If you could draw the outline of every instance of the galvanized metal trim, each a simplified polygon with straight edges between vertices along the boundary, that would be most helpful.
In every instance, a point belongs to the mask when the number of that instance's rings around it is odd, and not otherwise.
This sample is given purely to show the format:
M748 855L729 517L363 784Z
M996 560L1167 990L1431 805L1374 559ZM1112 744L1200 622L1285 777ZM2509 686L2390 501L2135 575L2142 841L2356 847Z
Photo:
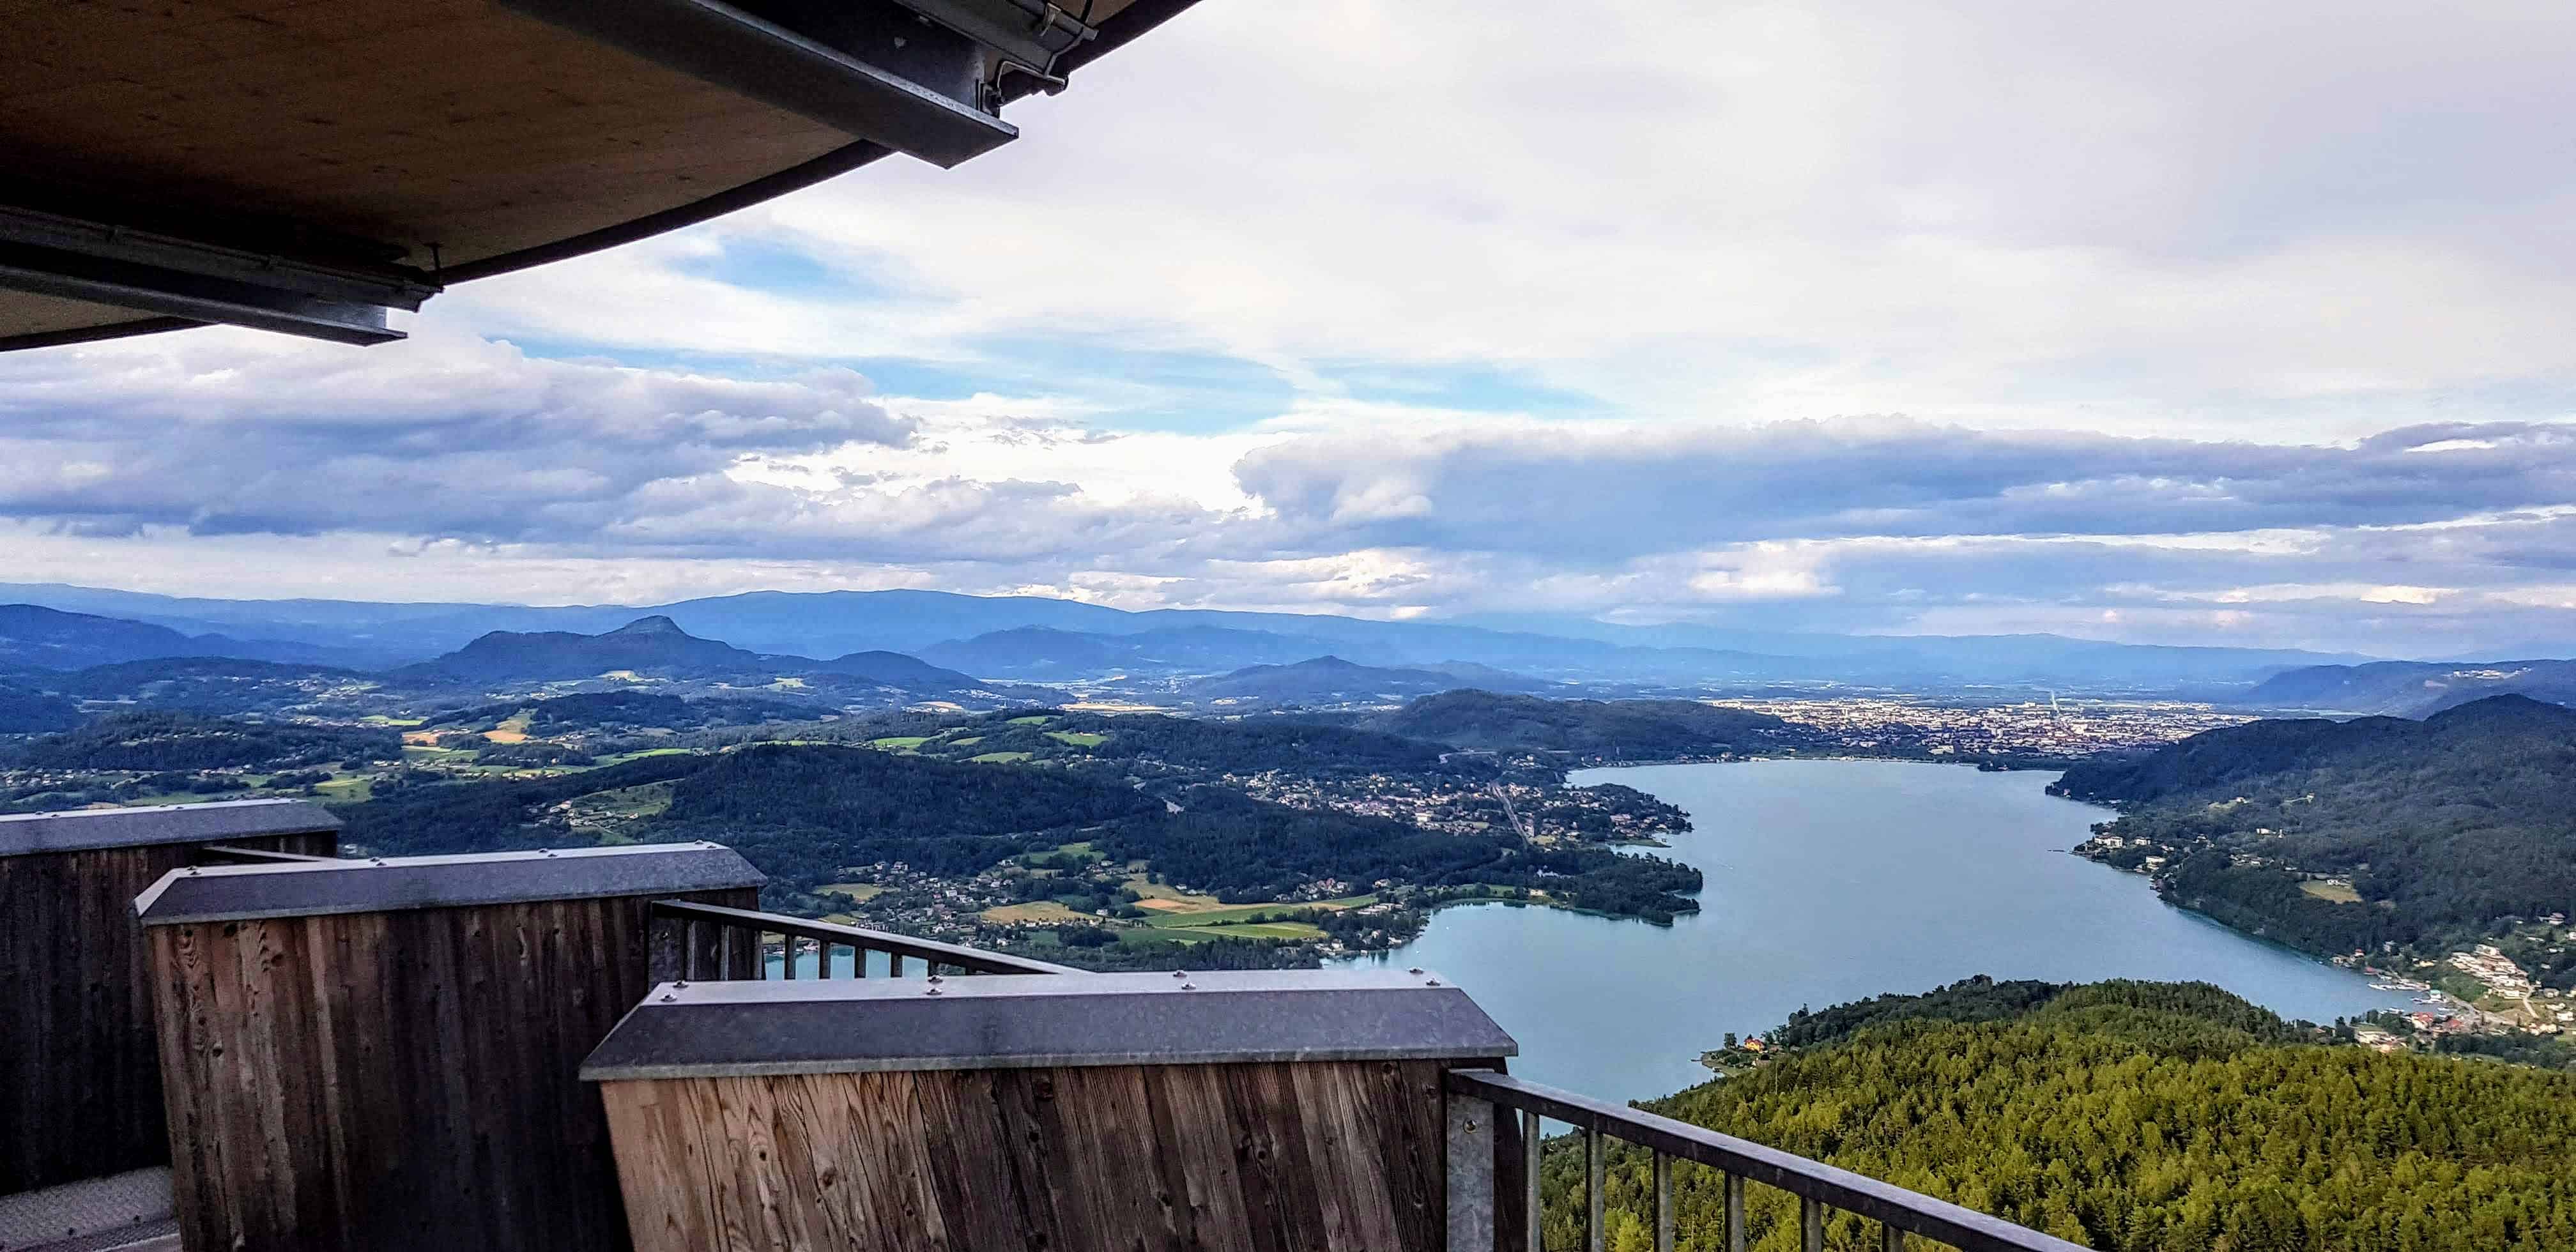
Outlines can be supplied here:
M1097 30L1082 23L1068 11L1042 0L894 0L898 4L1039 71L1050 71L1059 55L1098 36Z
M321 805L295 799L260 799L197 804L65 811L0 816L0 856L54 853L104 848L174 844L220 843L241 838L276 835L336 833L344 827L342 821Z
M716 0L630 0L612 5L590 0L500 0L505 7L734 92L948 168L1016 138L1016 128L967 104L936 92L807 35Z
M703 843L448 856L368 859L301 864L204 867L172 871L136 899L135 912L144 926L470 906L542 900L643 896L760 887L767 879L732 849Z
M1739 1178L1749 1178L1816 1202L1892 1225L1968 1252L2081 1252L2080 1246L2020 1225L1824 1163L1666 1117L1487 1070L1452 1069L1444 1081L1451 1094L1480 1098L1721 1170L1728 1175L1730 1239L1742 1205L1734 1202Z
M771 932L869 952L883 952L985 973L1074 974L1085 972L1068 966L869 929L755 911L681 901L656 901L653 906L655 914L685 920L693 919L755 932Z
M945 980L670 983L652 990L584 1062L582 1077L596 1081L868 1072L1275 1062L1455 1060L1496 1062L1517 1052L1517 1044L1462 992L1428 977L1343 971L1250 971L1179 975L1127 974L985 975Z

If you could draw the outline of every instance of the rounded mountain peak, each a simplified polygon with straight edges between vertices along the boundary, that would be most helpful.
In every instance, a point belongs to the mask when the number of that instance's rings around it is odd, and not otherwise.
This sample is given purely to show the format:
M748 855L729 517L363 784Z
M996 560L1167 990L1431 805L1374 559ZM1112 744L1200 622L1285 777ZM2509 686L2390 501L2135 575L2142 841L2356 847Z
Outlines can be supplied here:
M662 615L654 615L637 619L609 633L620 636L649 635L684 635L685 633L672 618Z

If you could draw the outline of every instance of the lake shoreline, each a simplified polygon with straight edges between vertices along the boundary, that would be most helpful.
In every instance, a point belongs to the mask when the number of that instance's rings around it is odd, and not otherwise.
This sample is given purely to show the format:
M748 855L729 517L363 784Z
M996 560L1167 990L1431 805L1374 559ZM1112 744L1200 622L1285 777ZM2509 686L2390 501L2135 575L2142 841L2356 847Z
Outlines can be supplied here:
M1388 950L1340 959L1424 967L1467 989L1523 1046L1515 1072L1608 1099L1651 1098L1709 1079L1700 1059L1727 1033L1761 1034L1799 1010L1891 993L1912 994L1976 975L2076 983L2110 977L2213 982L2288 1016L2324 1022L2388 1004L2356 976L2177 909L2104 868L2065 853L2106 810L2045 794L2035 771L1981 771L1970 762L1805 754L1745 760L1598 767L1575 774L1575 786L1616 781L1686 810L1693 824L1657 853L1701 870L1700 910L1665 925L1636 926L1540 900L1444 900L1417 936ZM1514 912L1447 908L1448 904L1524 903L1542 906Z

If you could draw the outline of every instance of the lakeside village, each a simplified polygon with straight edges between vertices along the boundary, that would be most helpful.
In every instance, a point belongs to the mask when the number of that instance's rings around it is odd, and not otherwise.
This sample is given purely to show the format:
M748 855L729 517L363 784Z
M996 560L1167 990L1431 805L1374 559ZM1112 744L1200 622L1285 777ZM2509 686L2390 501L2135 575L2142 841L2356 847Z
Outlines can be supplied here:
M2256 720L2251 715L2220 710L2208 704L2182 701L2047 698L1994 702L1901 695L1859 693L1808 698L1741 697L1704 700L1712 705L1774 715L1817 734L1834 750L1868 754L1918 754L1926 756L2072 758L2130 749L2163 746L2201 732Z
M1385 878L1363 883L1327 877L1302 884L1280 900L1231 902L1186 883L1166 882L1143 861L1114 862L1085 842L1072 842L964 877L931 874L900 862L847 867L840 881L817 889L825 919L958 943L1018 950L1051 942L1145 946L1242 938L1297 946L1300 958L1325 959L1387 949L1412 939L1438 906L1474 898L1552 903L1544 888L1431 887ZM1266 771L1214 779L1255 798L1294 807L1405 821L1423 829L1467 837L1514 829L1540 846L1577 843L1660 845L1690 825L1682 809L1625 786L1574 787L1524 778L1486 781L1392 774L1318 775Z
M2448 1035L2576 1035L2576 993L2542 985L2506 949L2557 958L2576 946L2576 930L2565 912L2538 917L2505 919L2509 930L2495 940L2444 952L2415 952L2388 941L2377 954L2360 949L2329 957L2331 963L2370 975L2373 989L2409 995L2415 1009L2374 1013L2350 1026L2357 1041L2385 1052L2430 1045ZM2184 856L2209 846L2206 836L2185 846L2111 833L2112 823L2096 825L2092 837L2069 850L2074 854L2147 877L2160 894L2168 888L2164 870ZM2290 876L2303 893L2334 903L2365 906L2350 875L2307 871L2276 858L2236 850L2228 854L2230 869L2271 869ZM2257 837L2275 833L2258 827Z

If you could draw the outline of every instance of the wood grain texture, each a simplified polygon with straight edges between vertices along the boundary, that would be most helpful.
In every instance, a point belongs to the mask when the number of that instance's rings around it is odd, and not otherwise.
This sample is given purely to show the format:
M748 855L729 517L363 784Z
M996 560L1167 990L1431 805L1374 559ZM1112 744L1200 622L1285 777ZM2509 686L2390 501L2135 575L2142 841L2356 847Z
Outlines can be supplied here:
M146 955L131 911L134 898L171 870L192 863L193 844L112 847L0 857L0 1195L164 1163L168 1154ZM337 839L326 834L234 838L236 846L319 855L333 854Z
M1210 1249L1256 1252L1353 1248L1437 1252L1445 1236L1443 1061L1410 1061L821 1074L609 1082L601 1085L635 1246L641 1252L951 1252L968 1249L1041 1248L1056 1252Z
M851 141L841 133L479 0L340 0L251 14L208 3L123 4L73 1L0 7L0 45L11 49L11 73L0 80L0 149L12 174L155 201L179 193L194 207L288 217L411 249L410 262L426 267L431 243L453 265L679 206L824 154Z
M149 936L181 1233L187 1249L544 1249L548 1252L618 1252L629 1245L600 1103L577 1078L578 1064L647 989L646 896L152 926ZM705 892L681 898L749 908L755 890Z

